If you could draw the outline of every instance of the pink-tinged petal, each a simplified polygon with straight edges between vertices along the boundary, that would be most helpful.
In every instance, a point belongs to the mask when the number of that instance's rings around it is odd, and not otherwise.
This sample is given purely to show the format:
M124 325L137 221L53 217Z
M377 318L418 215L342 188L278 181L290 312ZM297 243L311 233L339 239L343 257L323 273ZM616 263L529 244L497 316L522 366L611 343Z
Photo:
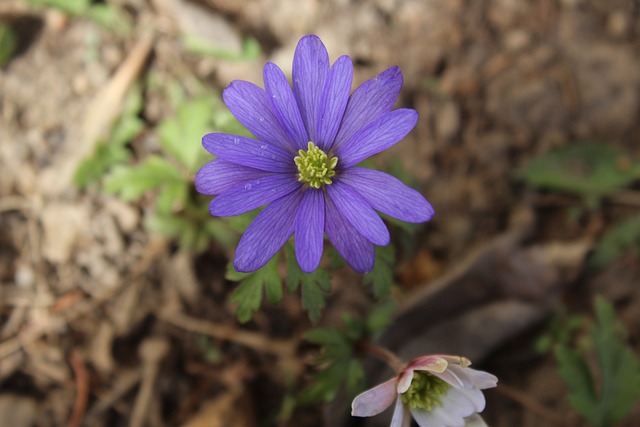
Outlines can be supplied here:
M398 142L406 136L413 128L417 121L418 115L416 111L409 109L399 109L384 114L374 121L356 133L346 142L340 145L336 151L336 157L338 157L340 168L345 169L353 166L371 156L385 150Z
M309 137L311 141L316 141L317 137L316 133L319 107L327 76L330 67L328 54L326 48L318 37L314 35L310 35L302 38L297 45L294 55L292 70L293 86L293 90Z
M373 268L375 260L375 248L373 244L363 236L350 224L336 207L328 196L325 200L325 231L328 238L333 245L340 254L354 270L360 273L365 273L370 272Z
M394 411L391 422L390 427L410 427L411 417L408 408L403 404L400 396L398 396L396 400Z
M444 359L451 365L457 365L462 367L465 368L471 365L471 361L464 357L455 355L435 354L430 356L435 356L440 357Z
M352 416L365 417L378 415L388 408L393 403L397 396L395 388L395 383L396 379L393 378L385 382L358 395L352 402Z
M209 210L211 215L218 216L230 216L239 215L269 203L282 197L301 187L301 183L298 182L293 175L285 174L272 174L267 176L248 181L214 198L210 204Z
M409 388L413 379L414 370L408 367L401 372L398 380L397 389L397 394L402 394L406 392Z
M240 272L249 272L257 270L266 264L284 244L294 232L295 219L302 196L299 190L270 203L250 224L238 243L234 260L234 268Z
M464 427L465 425L464 415L461 415L460 408L455 407L451 406L447 406L443 405L444 406L436 408L432 411L436 418L440 419L447 427Z
M473 386L479 389L483 389L492 388L497 386L498 378L491 374L486 372L468 368L459 368L464 370L466 375Z
M454 389L459 393L463 395L473 404L475 412L482 412L485 407L485 398L482 392L478 389L474 388L471 389L461 388ZM451 392L454 390L452 389L449 391Z
M465 427L489 427L479 414L473 414L473 415L465 419L466 425L465 423Z
M327 193L341 213L357 231L371 242L377 245L387 245L390 241L390 236L387 228L383 221L368 203L358 193L355 189L339 181L335 181L325 187Z
M428 355L430 356L423 356L412 360L408 365L408 366L414 370L421 370L428 371L434 373L441 373L446 371L449 365L447 361L443 358L438 356Z
M460 392L458 388L452 387L447 391L446 396L443 396L441 402L443 408L451 410L455 410L459 413L461 417L466 417L474 413L475 413L475 407L472 401L469 400L464 393Z
M296 218L295 241L295 249L297 261L302 271L309 273L313 272L318 266L322 257L323 249L325 214L325 210L324 195L322 190L312 188L308 188L305 192Z
M318 119L316 131L317 138L316 145L324 151L328 151L334 140L340 126L345 110L348 101L352 83L353 73L353 66L351 60L348 56L342 56L336 60L329 72L320 102L318 114Z
M450 411L451 408L439 407L429 411L423 409L415 408L411 409L411 413L418 424L422 427L464 427L465 423L464 418L455 413L456 408L453 408L453 412Z
M224 160L240 165L271 172L295 172L294 155L272 144L241 136L221 133L211 133L204 136L202 142L205 149L211 153Z
M209 195L217 195L223 193L249 181L267 176L272 173L235 164L218 158L211 161L202 167L197 173L195 179L195 186L197 191L202 194Z
M431 373L454 387L462 388L470 386L470 383L467 381L465 384L466 376L459 377L456 373L450 368L443 372L433 372Z
M402 73L399 67L395 66L384 71L374 78L365 82L356 89L350 97L338 132L333 147L334 150L349 139L353 134L392 109L398 97L403 81Z
M231 112L242 125L260 140L294 153L296 152L294 145L291 142L282 126L274 113L264 90L252 83L244 81L233 81L222 93L223 100Z
M269 102L279 121L282 125L285 131L297 150L306 148L309 140L302 117L292 90L282 70L276 65L272 63L266 63L263 69L263 78Z
M426 222L434 216L434 210L430 203L418 192L407 186L393 176L374 170L356 167L352 167L341 172L339 180L351 186L376 210L397 219L408 222L415 223Z
M416 408L411 408L410 411L411 414L416 421L420 427L448 427L441 422L432 412Z

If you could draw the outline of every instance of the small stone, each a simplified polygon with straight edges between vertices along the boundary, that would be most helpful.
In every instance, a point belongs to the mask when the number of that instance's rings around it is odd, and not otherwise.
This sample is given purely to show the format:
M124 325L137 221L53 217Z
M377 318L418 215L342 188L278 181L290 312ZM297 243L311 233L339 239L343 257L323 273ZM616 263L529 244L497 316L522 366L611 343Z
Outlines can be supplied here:
M35 424L37 411L37 406L35 400L29 397L20 396L7 393L0 395L0 418L2 421L2 425L14 427L29 427Z
M115 198L110 198L105 205L106 210L112 215L121 231L124 233L131 233L138 227L140 216L137 210L131 206Z
M607 29L610 35L617 38L624 38L628 33L631 26L631 23L627 14L619 10L617 10L610 13L608 17L607 25Z
M437 136L440 140L451 140L458 132L461 121L459 108L455 102L449 100L442 108L438 109L436 117L436 122L435 124Z
M515 29L510 31L505 35L504 40L504 45L506 49L512 52L520 51L525 48L529 45L531 41L531 37L529 33L521 29Z
M64 263L68 261L79 236L85 234L89 223L86 208L81 205L74 205L58 203L53 203L45 206L41 217L41 221L44 233L43 256L49 261L55 263Z
M17 286L23 288L30 288L34 285L35 281L35 274L31 266L22 262L17 265L16 270L14 277L14 281Z

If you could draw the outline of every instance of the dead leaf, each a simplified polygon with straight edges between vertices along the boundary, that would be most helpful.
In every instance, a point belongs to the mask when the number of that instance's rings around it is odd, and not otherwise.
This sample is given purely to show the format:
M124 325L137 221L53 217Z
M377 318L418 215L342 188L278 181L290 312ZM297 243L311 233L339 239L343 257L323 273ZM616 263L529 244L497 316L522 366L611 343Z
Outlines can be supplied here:
M214 398L203 403L200 410L189 420L181 427L226 427L230 426L239 427L252 427L257 425L254 419L249 396L243 387L239 386L221 393Z

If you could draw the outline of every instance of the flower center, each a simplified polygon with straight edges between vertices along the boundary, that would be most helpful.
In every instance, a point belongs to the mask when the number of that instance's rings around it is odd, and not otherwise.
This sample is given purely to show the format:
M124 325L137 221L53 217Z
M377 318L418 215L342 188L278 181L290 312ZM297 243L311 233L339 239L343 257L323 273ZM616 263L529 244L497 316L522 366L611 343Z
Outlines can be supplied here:
M313 142L309 141L307 150L299 150L299 156L294 157L294 161L298 169L298 181L307 183L312 187L318 189L327 184L332 184L331 178L336 175L335 168L338 161L337 157L329 158L327 154L317 147Z
M401 395L402 402L412 408L419 408L429 411L437 407L442 406L441 398L446 395L447 391L451 387L448 383L429 373L424 371L414 371L412 382L408 390Z

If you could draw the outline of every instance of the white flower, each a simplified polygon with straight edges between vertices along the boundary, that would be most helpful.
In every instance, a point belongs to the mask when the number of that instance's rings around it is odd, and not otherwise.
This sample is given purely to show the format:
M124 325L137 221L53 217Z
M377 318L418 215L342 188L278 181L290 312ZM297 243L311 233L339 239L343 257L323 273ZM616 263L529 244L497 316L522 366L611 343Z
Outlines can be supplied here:
M362 417L378 415L395 402L395 407L390 427L408 427L412 416L421 427L465 427L465 418L482 411L485 406L485 399L481 390L497 386L497 377L488 373L468 368L470 361L464 357L444 355L429 355L417 358L408 363L397 376L357 396L352 403L352 415Z

